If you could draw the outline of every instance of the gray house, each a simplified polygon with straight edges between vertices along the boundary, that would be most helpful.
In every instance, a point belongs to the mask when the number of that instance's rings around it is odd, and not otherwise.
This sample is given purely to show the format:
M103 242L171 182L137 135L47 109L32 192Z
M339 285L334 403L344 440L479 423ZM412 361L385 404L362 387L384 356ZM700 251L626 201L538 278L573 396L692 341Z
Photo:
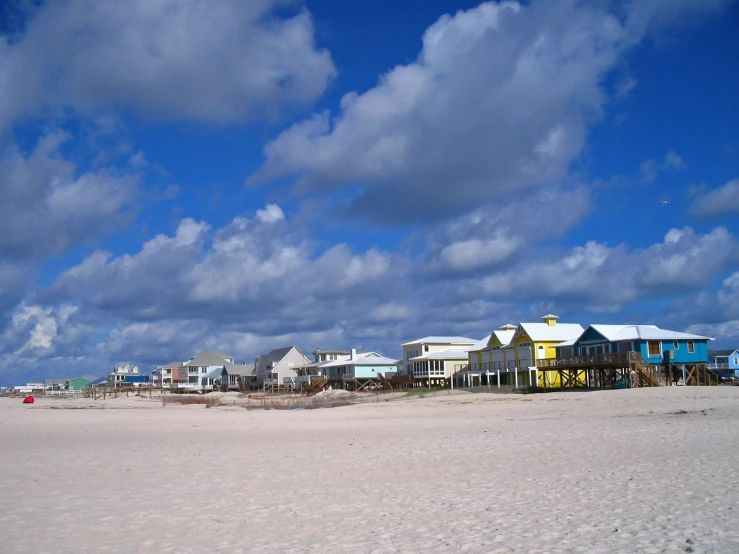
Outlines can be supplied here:
M279 384L294 383L297 376L296 369L304 366L310 364L310 360L295 346L291 346L272 350L269 354L262 355L255 359L255 375L259 383L272 382Z

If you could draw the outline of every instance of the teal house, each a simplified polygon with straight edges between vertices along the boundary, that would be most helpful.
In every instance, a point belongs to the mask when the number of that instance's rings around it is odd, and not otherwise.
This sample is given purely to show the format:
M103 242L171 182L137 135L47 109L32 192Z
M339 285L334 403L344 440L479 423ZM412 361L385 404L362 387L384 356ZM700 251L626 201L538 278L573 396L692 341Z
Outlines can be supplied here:
M324 363L319 366L322 375L329 378L353 377L354 378L366 379L377 378L378 374L385 376L390 373L397 373L397 361L387 358L376 352L357 353L353 348L348 356L341 356L340 359Z
M89 387L92 382L97 380L96 376L89 375L85 375L85 376L67 379L65 380L64 389L69 390L79 391Z
M709 363L708 342L714 339L704 336L662 329L654 325L590 325L577 339L557 345L557 357L586 355L633 351L640 353L642 358L651 365L686 364Z

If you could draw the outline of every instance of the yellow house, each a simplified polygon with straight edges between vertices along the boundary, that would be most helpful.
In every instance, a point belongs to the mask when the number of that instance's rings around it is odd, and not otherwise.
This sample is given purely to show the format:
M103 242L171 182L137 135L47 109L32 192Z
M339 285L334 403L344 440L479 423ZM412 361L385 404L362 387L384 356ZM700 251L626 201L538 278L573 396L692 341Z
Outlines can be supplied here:
M492 355L495 367L504 373L508 385L512 385L516 387L529 386L535 382L537 373L534 369L538 360L556 357L555 346L562 342L578 338L585 331L580 324L567 324L557 323L559 316L548 314L540 318L544 321L540 323L520 323L517 327L509 344L493 350ZM544 375L538 375L538 386L544 386ZM552 382L551 378L547 383L548 387L558 387L559 383Z
M483 339L473 346L468 352L469 367L471 371L489 369L493 360L491 356L493 350L508 345L511 341L517 328L511 324L506 324L495 330L487 337Z

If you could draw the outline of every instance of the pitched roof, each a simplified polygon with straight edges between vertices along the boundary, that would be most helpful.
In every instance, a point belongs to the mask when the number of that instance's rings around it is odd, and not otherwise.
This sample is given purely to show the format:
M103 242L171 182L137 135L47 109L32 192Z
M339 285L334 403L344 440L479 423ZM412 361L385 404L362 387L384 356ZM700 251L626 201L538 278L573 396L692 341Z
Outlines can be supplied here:
M492 336L493 335L488 335L488 336L475 343L468 351L479 351L483 350L488 347L488 344Z
M714 340L704 336L674 331L662 329L654 325L608 325L594 324L590 326L607 339L612 342L634 340L642 339L647 340Z
M357 354L355 359L351 360L348 356L343 359L327 362L319 365L319 367L334 367L352 365L356 366L367 365L396 365L397 361L386 357L374 352L367 352L365 353Z
M521 323L520 325L532 341L541 342L560 342L569 340L574 338L578 338L584 331L583 327L579 324L558 323L557 325L551 326L546 323Z
M254 363L244 364L238 364L227 362L224 362L224 366L226 370L229 375L250 375L253 371L255 366Z
M208 351L204 351L199 353L183 365L190 366L214 366L218 365L222 367L225 362L224 358L220 353ZM180 365L175 367L181 367Z
M479 341L467 337L455 336L427 336L419 339L401 344L403 346L411 345L420 343L433 344L467 345L473 345Z
M217 355L222 358L234 359L234 356L225 352L213 351L212 353Z
M716 356L723 357L730 356L734 354L739 352L739 350L735 349L736 350L709 350L708 354L710 355L708 356Z
M179 368L184 366L185 362L178 361L174 361L167 364L160 366L158 366L158 369L174 369Z

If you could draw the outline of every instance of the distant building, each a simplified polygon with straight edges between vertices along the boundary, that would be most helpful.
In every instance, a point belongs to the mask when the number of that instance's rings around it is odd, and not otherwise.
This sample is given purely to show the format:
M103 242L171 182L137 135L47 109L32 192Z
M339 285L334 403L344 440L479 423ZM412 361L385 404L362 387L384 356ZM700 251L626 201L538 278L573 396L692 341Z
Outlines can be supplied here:
M397 361L383 356L376 352L357 353L356 349L352 349L348 356L342 354L340 359L321 362L320 369L322 375L331 378L339 378L344 377L348 378L369 379L376 378L380 375L387 377L397 372Z
M709 368L714 369L734 372L735 374L739 375L739 349L731 350L709 351Z
M403 359L400 365L403 373L411 375L417 380L426 381L429 385L435 382L439 383L453 376L456 370L466 365L468 358L468 350L480 342L478 340L465 337L453 336L428 336L423 338L407 342L401 345L403 352Z
M89 387L91 383L97 380L95 376L87 374L81 377L66 379L64 383L64 390L71 391L80 391Z
M112 372L108 376L108 384L115 387L130 386L140 386L149 383L149 376L142 374L137 366L126 364L124 365L116 366Z
M255 359L255 373L256 379L259 384L272 383L281 385L286 384L295 384L298 373L297 369L310 364L310 360L295 346L289 346L282 348L274 349L269 354L262 355Z

